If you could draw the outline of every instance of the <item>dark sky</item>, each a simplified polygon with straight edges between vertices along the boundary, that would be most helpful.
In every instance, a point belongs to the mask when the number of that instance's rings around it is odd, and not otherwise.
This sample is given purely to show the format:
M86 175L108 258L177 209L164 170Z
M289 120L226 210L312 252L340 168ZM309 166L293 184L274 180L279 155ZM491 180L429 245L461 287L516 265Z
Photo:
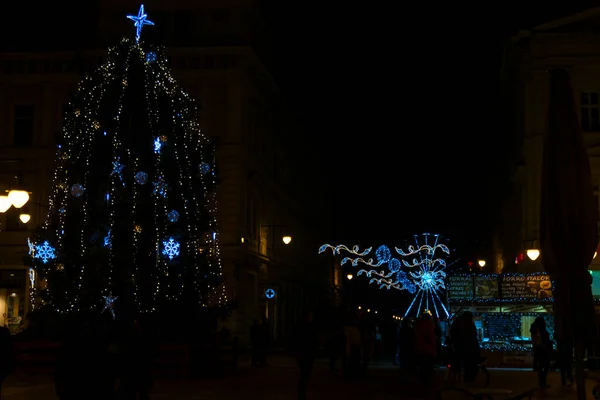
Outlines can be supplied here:
M504 119L499 77L504 39L522 27L527 27L596 5L590 1L551 6L541 1L530 1L525 9L521 2L481 2L479 9L451 2L441 6L429 2L419 6L380 2L347 4L337 7L314 1L265 2L263 12L273 33L274 75L286 99L303 125L307 140L314 142L314 154L306 154L306 163L312 163L317 153L322 160L322 175L332 186L335 211L331 219L337 228L336 240L395 242L413 233L438 232L451 236L478 238L490 230L509 181L505 160L510 158L512 138L502 128ZM18 47L20 42L70 40L86 46L86 25L96 25L92 10L82 2L67 1L59 3L14 3L0 18L0 30L5 46Z
M313 132L319 137L320 150L330 162L324 172L335 189L335 219L338 231L333 240L395 242L413 233L438 232L459 240L483 238L493 225L505 192L510 188L507 161L512 156L513 138L504 129L503 100L500 96L500 79L502 51L506 38L522 29L598 5L578 3L560 7L533 0L525 9L522 3L483 2L480 9L459 5L455 2L445 5L404 6L399 10L397 3L377 6L362 2L341 8L282 5L269 11L277 37L278 80L287 97L302 117L308 136Z

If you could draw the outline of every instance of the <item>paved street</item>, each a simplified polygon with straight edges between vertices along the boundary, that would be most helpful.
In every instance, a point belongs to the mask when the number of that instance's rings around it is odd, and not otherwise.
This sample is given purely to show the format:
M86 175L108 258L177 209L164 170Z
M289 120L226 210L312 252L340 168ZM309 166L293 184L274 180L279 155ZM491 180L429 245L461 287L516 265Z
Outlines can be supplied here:
M242 369L234 375L218 380L161 380L157 381L151 398L157 400L163 399L180 400L223 400L236 399L287 400L296 399L296 384L297 374L292 359L273 359L272 366L258 369ZM397 369L388 364L376 364L366 379L354 382L347 382L338 374L330 374L325 363L319 363L317 367L309 389L309 400L354 399L408 400L422 398L418 393L399 383L399 375ZM48 377L17 377L9 378L5 386L5 400L58 400L54 393L54 387ZM537 382L535 372L522 370L490 370L491 380L489 387L511 389L516 393L534 387ZM544 392L537 392L535 399L574 399L575 387L561 388L558 373L552 373L549 382L552 387ZM587 386L588 398L592 400L591 391L596 382L590 379ZM436 385L441 385L444 371L438 371Z

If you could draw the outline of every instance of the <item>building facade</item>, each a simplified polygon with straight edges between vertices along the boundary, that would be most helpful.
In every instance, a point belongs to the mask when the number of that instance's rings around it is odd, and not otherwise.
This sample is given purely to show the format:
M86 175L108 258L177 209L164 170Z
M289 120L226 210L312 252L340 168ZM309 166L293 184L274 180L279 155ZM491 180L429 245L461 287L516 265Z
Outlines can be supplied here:
M330 293L330 270L317 256L316 233L322 228L317 219L322 210L311 206L308 199L315 187L307 186L305 176L311 176L303 160L289 147L301 133L283 106L279 90L256 52L254 42L260 42L260 20L256 1L201 1L145 2L146 11L157 30L144 29L144 37L147 42L167 45L167 53L176 78L181 85L198 103L200 124L217 146L219 221L221 253L228 298L234 302L233 314L229 321L235 333L246 336L253 319L269 317L275 338L284 337L295 325L302 309L322 303ZM118 42L120 37L134 35L134 28L124 15L136 13L139 4L132 1L101 1L98 7L98 32L96 49L69 52L0 54L0 163L0 191L19 186L31 192L31 199L24 210L11 209L2 215L0 230L0 269L11 277L0 291L0 311L12 307L6 318L13 318L14 323L27 312L28 279L23 260L27 250L26 240L32 229L40 225L45 217L52 175L56 140L60 131L63 109L85 71L91 71L102 62L107 47ZM32 215L27 225L19 222L19 214L26 211ZM269 300L265 294L266 289L274 289L275 296ZM283 236L291 236L289 245L282 241Z
M514 126L522 140L522 157L518 167L517 176L520 210L514 210L512 220L521 226L519 234L520 248L515 261L520 264L519 270L540 270L539 259L532 261L527 256L527 249L539 248L539 237L543 144L546 127L549 96L549 80L547 70L555 68L564 68L570 73L575 100L579 113L585 144L589 154L596 200L598 204L600 176L600 8L596 8L544 24L523 32L514 38L507 54L507 72L511 79L507 82L514 91L512 97ZM600 256L593 260L591 268L595 269L600 268Z

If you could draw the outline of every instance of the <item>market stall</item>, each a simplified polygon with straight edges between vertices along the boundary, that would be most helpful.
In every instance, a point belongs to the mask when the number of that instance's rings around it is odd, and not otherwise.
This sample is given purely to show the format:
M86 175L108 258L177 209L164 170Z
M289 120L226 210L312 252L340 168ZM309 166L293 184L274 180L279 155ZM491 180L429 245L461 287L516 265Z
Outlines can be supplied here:
M475 323L481 347L490 365L517 366L532 366L532 345L530 331L530 326L537 317L542 316L546 321L551 338L553 337L552 299L552 281L546 273L534 273L532 274L458 274L450 275L447 282L449 307L452 315L457 315L465 311L471 311L475 318Z

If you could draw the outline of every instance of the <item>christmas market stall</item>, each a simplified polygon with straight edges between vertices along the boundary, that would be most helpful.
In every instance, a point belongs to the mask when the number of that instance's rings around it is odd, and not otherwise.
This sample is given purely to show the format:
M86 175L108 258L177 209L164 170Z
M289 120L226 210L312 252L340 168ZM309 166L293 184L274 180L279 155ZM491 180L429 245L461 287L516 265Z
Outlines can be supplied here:
M530 326L537 317L543 317L546 321L551 338L553 338L553 326L552 303L553 299L552 282L548 274L542 273L514 274L458 274L450 275L447 280L449 309L452 315L456 316L466 311L473 312L480 345L489 365L516 366L533 366Z

